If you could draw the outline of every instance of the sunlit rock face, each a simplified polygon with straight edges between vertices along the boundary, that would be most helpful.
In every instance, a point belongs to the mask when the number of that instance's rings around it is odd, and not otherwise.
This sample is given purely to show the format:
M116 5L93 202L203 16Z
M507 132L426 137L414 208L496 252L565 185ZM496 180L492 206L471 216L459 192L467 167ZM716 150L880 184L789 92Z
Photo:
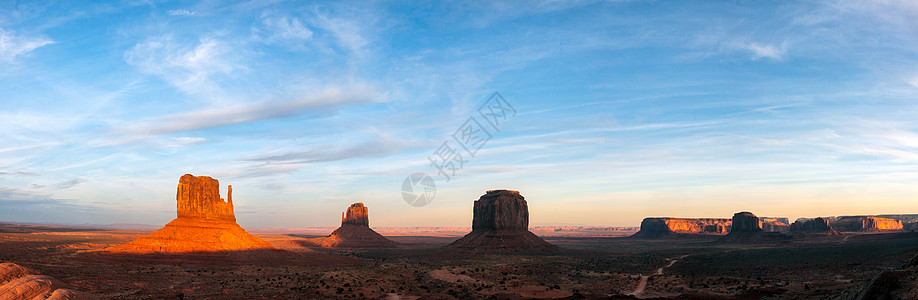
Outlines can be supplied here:
M2 263L0 266L0 299L8 300L57 299L63 300L65 299L72 300L95 299L99 299L88 293L72 290L64 283L52 277L40 274L36 272L13 263Z
M358 202L351 205L342 215L342 225L357 225L362 226L369 227L368 214L368 210L363 203Z
M228 186L227 201L220 197L219 188L219 181L210 177L204 176L194 176L190 174L186 174L180 178L177 190L177 218L201 218L215 220L224 220L234 222L236 221L234 214L232 199L232 186Z
M634 237L653 238L670 236L674 234L726 234L731 226L732 222L730 219L702 218L678 218L656 217L646 218L642 221L640 231L634 235Z
M832 228L828 221L823 218L819 217L818 218L806 220L807 219L799 219L794 222L790 227L790 233L814 233L832 235L840 235L837 231Z
M836 230L844 232L872 232L893 231L902 230L903 228L901 221L887 218L864 216L853 216L851 217L843 217L832 223L832 227Z
M315 244L322 247L331 248L389 248L398 247L397 243L386 238L380 234L369 228L368 208L362 203L353 203L346 211L342 213L342 219L341 226L330 235L326 237L310 240Z
M537 252L556 251L557 247L543 240L528 230L529 217L528 204L524 198L518 191L502 190L489 190L474 203L473 212L472 232L460 239L447 246L449 248L472 251L491 252Z
M159 252L170 253L201 252L232 251L273 248L270 244L248 233L236 223L233 209L232 196L232 186L228 187L227 202L220 197L219 190L219 182L215 179L205 176L194 176L189 173L180 178L176 194L177 208L177 218L167 224L161 229L127 244L105 249L114 252L151 253Z

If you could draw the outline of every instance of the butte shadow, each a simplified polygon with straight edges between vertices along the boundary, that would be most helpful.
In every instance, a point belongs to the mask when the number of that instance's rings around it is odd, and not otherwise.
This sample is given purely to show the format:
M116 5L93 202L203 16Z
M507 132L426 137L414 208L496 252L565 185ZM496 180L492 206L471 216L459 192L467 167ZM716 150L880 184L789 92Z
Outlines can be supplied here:
M227 201L220 197L218 180L205 176L196 176L186 174L179 179L176 198L177 202L177 218L167 224L161 229L123 245L107 248L103 250L112 253L140 254L229 252L259 250L282 251L276 249L270 244L248 233L236 223L233 207L232 194L232 186L228 186Z
M362 203L357 202L351 205L342 215L341 226L328 236L310 239L303 242L308 246L316 246L326 248L394 248L399 247L397 243L386 238L369 227L368 208Z
M528 204L522 195L518 191L504 190L490 190L474 202L472 231L468 234L445 247L445 249L461 252L476 253L525 253L529 254L550 253L555 253L559 252L559 247L549 243L528 230L529 220Z

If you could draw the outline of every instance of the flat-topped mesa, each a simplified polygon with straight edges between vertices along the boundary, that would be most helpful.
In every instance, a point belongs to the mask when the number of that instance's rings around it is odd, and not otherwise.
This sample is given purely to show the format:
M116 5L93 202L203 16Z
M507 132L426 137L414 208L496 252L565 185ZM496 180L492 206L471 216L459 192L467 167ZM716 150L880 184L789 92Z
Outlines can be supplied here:
M528 229L529 219L528 204L522 195L518 191L504 190L489 190L473 203L473 212L472 231L468 234L447 246L447 248L470 252L553 252L558 250L557 246L551 244L534 234Z
M846 232L870 232L893 231L903 230L902 222L898 220L887 218L867 216L852 216L848 217L841 217L831 224L835 230Z
M636 237L651 238L667 236L675 234L726 234L729 230L732 224L731 219L705 218L681 218L659 217L649 217L642 220L640 231L632 236Z
M504 190L488 190L479 200L474 201L472 230L500 230L504 229L519 230L528 230L529 219L528 206L524 198L518 191Z
M207 176L194 176L190 174L185 174L180 178L177 190L176 201L177 199L177 218L203 218L205 219L235 221L232 199L232 186L228 187L228 202L224 201L220 196L219 189L219 181Z
M839 233L833 229L827 220L823 218L819 217L814 219L798 219L791 225L789 229L791 233L815 233L831 235L839 235Z
M734 214L732 220L732 228L730 232L763 232L762 227L758 217L750 212L741 212Z
M369 227L368 214L368 210L363 203L359 202L353 204L347 208L346 212L342 212L342 220L341 225L356 225L365 227Z

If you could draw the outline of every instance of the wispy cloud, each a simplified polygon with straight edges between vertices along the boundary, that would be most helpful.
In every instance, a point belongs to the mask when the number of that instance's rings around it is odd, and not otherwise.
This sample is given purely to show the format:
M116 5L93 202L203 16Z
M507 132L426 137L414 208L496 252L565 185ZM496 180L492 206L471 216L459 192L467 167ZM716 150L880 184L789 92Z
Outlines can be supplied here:
M298 18L293 17L289 18L285 17L263 17L263 23L271 35L270 39L275 40L285 40L304 41L309 39L313 36L313 32L304 26Z
M299 151L292 151L276 154L265 154L243 159L247 161L274 163L312 163L337 161L355 158L379 156L397 152L415 145L406 141L397 140L392 138L380 138L355 145L343 147L335 145L324 145L315 147L311 149Z
M168 14L172 16L195 16L199 14L195 11L186 9L173 9L175 10L170 10L169 9Z
M56 187L59 189L67 189L87 181L86 179L82 178L74 178L57 184Z
M124 60L129 64L136 67L142 72L158 76L186 93L208 96L219 96L219 86L213 81L215 76L222 75L227 75L245 67L241 62L238 53L228 44L220 40L208 37L202 38L195 43L189 44L179 42L169 35L160 37L149 38L133 47L124 54Z
M150 135L211 128L270 119L290 117L316 111L323 108L329 109L339 105L372 102L379 102L385 99L383 95L373 89L356 87L344 91L340 88L327 88L321 92L294 100L286 101L261 101L224 107L211 108L149 119L136 124L130 125L121 130L125 133L132 134Z
M15 34L15 32L5 30L0 27L0 63L5 62L12 62L19 57L26 55L30 52L40 47L54 43L52 40L41 37L29 37Z
M749 43L740 43L735 45L736 48L746 50L752 53L752 60L757 60L763 58L767 58L779 61L783 60L785 56L786 52L786 44L782 44L781 46L777 46L769 44L762 44L754 42Z

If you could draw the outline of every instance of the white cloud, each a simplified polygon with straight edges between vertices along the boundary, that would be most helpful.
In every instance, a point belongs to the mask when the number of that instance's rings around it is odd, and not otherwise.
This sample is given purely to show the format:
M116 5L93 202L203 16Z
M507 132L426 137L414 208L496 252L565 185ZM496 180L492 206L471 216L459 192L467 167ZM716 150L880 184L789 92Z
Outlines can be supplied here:
M199 14L195 11L191 11L186 9L178 9L176 10L170 10L169 9L168 14L172 16L195 16Z
M313 32L304 26L299 19L295 18L277 17L279 18L267 17L262 20L264 24L272 34L271 39L292 40L307 40L311 38L313 34Z
M210 108L206 109L154 118L126 127L123 132L132 135L151 135L192 130L212 128L255 121L295 116L317 109L352 103L361 103L382 101L384 97L374 89L357 87L349 87L345 90L337 88L329 88L310 96L288 101L261 101L230 106Z
M783 60L786 51L784 45L777 47L773 45L767 44L761 44L753 42L752 43L740 44L738 48L747 50L753 53L752 59L757 60L763 58L768 58L773 59L779 61Z
M13 62L17 57L25 55L34 50L40 47L55 43L51 40L39 37L27 37L15 34L14 32L5 30L0 27L0 62Z
M237 54L227 43L211 38L203 38L193 45L184 45L177 43L170 37L150 38L136 45L124 54L124 58L127 63L138 68L143 72L159 76L184 92L192 94L213 94L218 92L219 88L213 81L213 77L219 75L228 75L236 70L245 68L238 60Z

